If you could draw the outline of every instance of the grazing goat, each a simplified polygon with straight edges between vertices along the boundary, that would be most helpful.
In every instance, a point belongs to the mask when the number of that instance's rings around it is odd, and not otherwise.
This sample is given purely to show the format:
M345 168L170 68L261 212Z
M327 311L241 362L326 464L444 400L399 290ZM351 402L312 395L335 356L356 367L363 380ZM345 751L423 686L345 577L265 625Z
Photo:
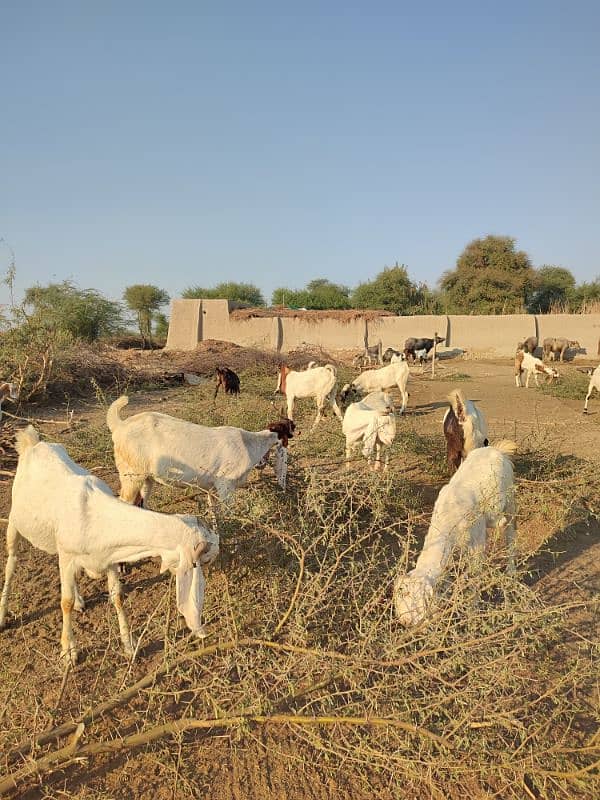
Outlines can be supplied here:
M558 353L560 362L563 362L565 352L571 348L579 350L580 346L579 342L575 340L570 340L563 338L546 338L543 342L543 359L545 360L551 357L555 362Z
M403 625L418 625L427 615L436 585L450 558L455 547L466 548L477 558L482 559L486 548L487 529L496 528L505 533L508 552L508 573L514 573L515 508L513 467L510 457L516 450L516 444L508 441L501 441L491 446L473 450L446 486L442 488L435 503L430 526L414 569L397 577L394 586L394 602L397 615Z
M443 418L443 430L447 445L447 460L449 468L453 472L457 470L462 462L473 449L488 446L488 437L487 424L484 416L471 400L466 400L460 390L453 390L448 397L450 405Z
M19 393L18 389L16 385L11 383L6 382L4 383L0 383L0 421L2 418L2 405L5 400L15 401L19 399Z
M133 656L133 645L116 566L119 562L133 562L158 555L162 560L161 571L168 569L176 575L177 606L191 631L200 636L206 635L201 622L205 581L200 564L212 562L218 553L219 537L203 526L192 516L159 514L130 506L115 497L108 485L71 460L61 445L41 442L38 433L31 425L17 434L16 443L19 459L12 490L12 503L8 521L5 580L0 601L0 629L5 623L10 585L16 566L18 545L21 537L27 539L33 546L50 554L58 554L63 622L61 641L62 655L76 664L77 656L71 621L72 609L83 610L83 602L77 589L76 578L81 569L95 579L107 575L109 595L117 612L121 639L126 655Z
M540 373L546 375L546 381L551 381L560 376L558 372L554 369L545 365L539 358L535 357L530 354L523 351L517 351L515 358L515 379L517 388L522 386L522 373L526 371L526 377L525 388L529 388L529 382L531 374L533 374L536 386L539 386L538 377Z
M584 413L588 413L588 402L591 396L594 389L596 389L600 394L600 364L592 371L587 371L590 376L590 380L587 393L585 400Z
M379 369L365 371L350 383L344 386L341 393L341 399L345 403L350 394L355 393L363 395L379 390L385 390L397 386L402 397L401 415L405 411L408 399L406 388L409 375L409 368L406 361L394 355L390 364Z
M389 460L389 448L392 444L396 433L396 424L393 404L389 395L381 391L376 391L369 394L361 401L350 404L346 410L342 425L342 431L346 439L346 465L348 469L353 450L362 440L363 446L362 451L370 465L375 449L375 470L380 469L382 448L386 447L385 462L385 469L387 469Z
M126 419L120 418L120 410L128 404L128 397L122 396L108 408L107 423L113 439L115 459L121 483L120 498L135 505L146 506L154 483L198 486L210 492L215 491L221 501L227 501L236 488L246 484L252 469L265 465L270 449L276 448L276 475L280 486L285 489L287 470L287 445L295 427L291 420L284 420L270 425L265 431L253 432L234 427L206 427L157 412L142 412Z
M535 336L529 336L522 341L517 344L517 351L522 350L531 354L534 355L536 350L538 346L538 338Z
M405 341L404 352L407 361L410 357L413 361L417 360L416 351L421 350L425 350L425 357L434 346L434 340L431 338L418 338L410 337ZM438 337L435 338L435 343L438 344L445 341L445 337Z
M216 372L217 381L214 395L214 399L216 398L220 387L222 386L226 394L239 395L240 391L240 380L238 375L234 371L227 367L217 367Z
M380 339L376 345L369 346L365 346L364 350L353 359L353 366L367 366L373 364L383 365L382 346L382 342Z
M341 421L342 415L336 401L337 375L336 369L331 363L322 367L313 366L302 372L292 370L285 364L281 364L275 393L279 391L286 396L287 404L287 418L293 420L294 401L298 398L314 397L317 405L317 415L312 427L313 430L320 421L326 401L331 404L333 411Z

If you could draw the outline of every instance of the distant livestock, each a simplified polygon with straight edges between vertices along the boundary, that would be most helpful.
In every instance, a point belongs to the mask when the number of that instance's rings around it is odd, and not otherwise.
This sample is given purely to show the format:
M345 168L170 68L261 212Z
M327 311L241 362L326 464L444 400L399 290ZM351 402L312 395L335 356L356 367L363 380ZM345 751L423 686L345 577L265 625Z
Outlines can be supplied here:
M382 354L382 342L380 338L377 344L370 346L365 346L364 350L353 359L353 366L360 367L368 366L374 364L383 365L384 362Z
M404 353L407 360L410 358L413 362L417 360L417 356L416 351L425 350L425 358L434 345L434 339L428 338L419 338L409 337L405 342L404 349ZM445 341L445 337L441 337L437 336L435 340L436 345Z
M523 372L526 372L526 377L525 388L529 388L529 382L531 374L533 374L536 386L539 386L538 375L542 374L546 376L546 381L551 381L559 377L559 373L555 369L548 367L539 359L521 350L516 353L515 360L515 381L517 387L522 387L522 382L521 377Z
M391 362L393 356L397 356L401 359L404 359L404 353L401 351L391 347L388 347L384 352L382 356L383 363L387 364Z
M517 345L517 350L521 350L530 354L534 355L536 350L538 346L538 338L535 336L531 336L524 339L523 342L519 342Z
M337 373L335 366L328 364L322 367L313 366L301 372L291 370L286 364L281 364L276 389L286 396L287 402L287 417L292 421L295 398L301 398L314 397L317 405L317 415L312 427L314 429L320 420L326 403L330 404L337 417L342 421L342 415L336 401Z
M487 425L484 415L471 400L466 400L460 390L453 390L448 397L450 405L443 418L443 430L447 445L447 460L449 468L453 472L457 470L462 462L473 449L488 446L488 436Z
M556 360L556 355L559 354L560 358L559 357L560 362L563 362L565 352L569 349L580 349L580 345L578 341L574 340L568 340L564 338L545 338L543 341L543 359L545 360L552 356L552 360Z
M598 393L600 393L600 364L592 371L587 371L590 376L590 382L588 388L587 394L585 400L584 413L588 413L588 402L595 388Z
M0 421L2 418L2 405L5 400L10 400L14 402L19 399L19 392L17 387L15 384L4 382L6 383L0 383Z
M387 469L389 458L389 448L393 443L396 432L396 424L393 404L389 395L381 391L374 391L369 394L361 401L350 404L345 413L342 426L342 431L346 439L346 466L348 467L354 448L362 442L363 446L362 451L370 465L375 451L375 460L374 469L378 470L381 466L381 454L385 447L385 469Z
M217 367L216 372L217 381L214 396L215 399L221 386L223 388L226 394L235 395L239 395L240 391L240 380L238 375L234 371L227 367Z

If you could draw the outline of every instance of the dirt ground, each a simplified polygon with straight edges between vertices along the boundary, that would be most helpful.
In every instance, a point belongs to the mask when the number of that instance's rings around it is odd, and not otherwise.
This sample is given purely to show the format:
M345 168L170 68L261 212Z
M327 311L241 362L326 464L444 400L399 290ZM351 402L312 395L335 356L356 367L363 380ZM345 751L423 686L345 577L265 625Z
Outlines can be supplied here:
M163 626L161 604L169 590L169 577L157 576L154 564L139 565L127 578L127 601L134 627L149 619L148 643L134 667L114 657L115 641L109 654L105 648L105 638L114 627L103 584L82 578L82 593L87 599L87 611L76 618L76 633L83 655L61 698L62 667L58 658L60 620L58 571L53 559L26 546L19 561L10 608L12 615L8 629L0 633L0 752L14 748L20 737L16 732L27 731L39 716L47 726L75 718L79 710L130 683L166 657L161 641ZM81 800L202 797L206 800L269 800L279 798L294 800L361 800L399 797L388 789L385 775L351 780L342 765L307 762L308 751L293 734L264 728L242 738L230 733L179 737L176 742L141 751L133 758L118 754L69 767L36 785L35 779L14 795L24 798L77 798ZM397 427L440 437L447 392L458 386L486 412L491 439L514 438L522 449L529 449L542 439L551 440L559 455L597 464L600 451L600 399L591 401L590 415L582 415L583 399L563 399L515 386L510 360L441 362L435 381L417 366L412 371L408 412ZM530 579L544 600L554 603L595 598L600 591L600 497L587 497L590 512L585 521L555 534L531 561ZM183 386L136 393L131 402L131 412L152 408L177 415L199 387ZM80 430L101 425L106 410L92 398L70 402ZM599 642L600 620L585 609L573 617L573 636ZM0 480L0 517L6 518L10 507L10 472L15 466L14 453L6 446ZM298 415L300 436L291 443L291 470L295 451L306 461L308 436L313 407L306 402ZM103 453L99 463L85 465L117 489L109 439L99 448L94 442L94 454ZM22 414L58 422L66 419L64 402L21 409ZM176 370L182 366L202 370L202 364L190 356L150 355ZM60 438L68 448L71 435L66 425L37 423L48 439ZM132 720L116 716L106 727L115 737L135 728ZM338 424L329 414L322 429L334 433ZM437 491L442 481L432 477L431 486ZM392 469L402 471L403 465L395 458ZM4 529L2 525L0 548L4 553ZM0 569L4 570L5 556L0 557ZM422 797L432 796L424 786Z

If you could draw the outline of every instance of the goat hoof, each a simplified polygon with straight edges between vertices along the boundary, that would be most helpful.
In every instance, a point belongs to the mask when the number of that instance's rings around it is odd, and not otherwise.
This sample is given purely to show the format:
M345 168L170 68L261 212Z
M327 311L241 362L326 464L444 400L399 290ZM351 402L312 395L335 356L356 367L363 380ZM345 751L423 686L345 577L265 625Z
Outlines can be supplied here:
M84 598L80 598L74 602L74 610L78 612L82 612L85 611L86 606L85 601L82 599Z
M69 647L71 648L61 651L61 657L66 665L76 666L78 662L79 657L79 653L75 647Z
M200 626L197 630L193 632L195 637L202 639L203 639L207 638L209 634L206 629L205 626Z

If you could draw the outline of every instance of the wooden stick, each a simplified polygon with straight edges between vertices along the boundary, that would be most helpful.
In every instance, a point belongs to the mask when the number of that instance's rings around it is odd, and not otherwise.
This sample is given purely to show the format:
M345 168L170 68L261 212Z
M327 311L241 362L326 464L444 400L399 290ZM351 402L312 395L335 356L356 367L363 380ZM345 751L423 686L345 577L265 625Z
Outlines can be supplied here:
M437 349L437 335L438 337L437 330L434 334L434 340L433 349L432 364L431 377L434 378L435 376L435 365Z

